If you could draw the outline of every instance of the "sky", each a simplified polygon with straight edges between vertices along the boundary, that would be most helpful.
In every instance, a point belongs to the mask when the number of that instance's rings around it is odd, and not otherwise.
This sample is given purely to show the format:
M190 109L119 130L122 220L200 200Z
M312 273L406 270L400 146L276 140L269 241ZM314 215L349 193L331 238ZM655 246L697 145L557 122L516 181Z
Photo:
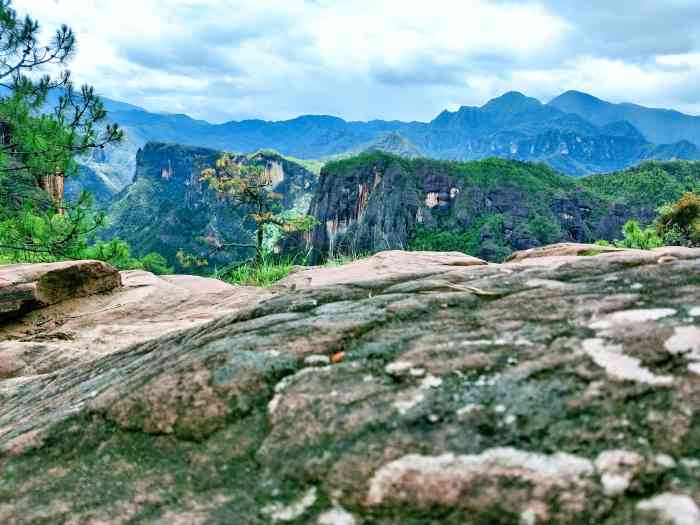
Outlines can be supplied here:
M78 38L78 51L70 65L75 81L92 84L104 96L159 112L182 113L213 122L254 118L281 120L304 114L332 114L351 120L391 119L429 121L444 109L455 110L464 105L479 105L509 90L521 91L545 102L568 89L577 89L614 102L630 102L700 114L700 0L336 0L14 0L14 8L39 20L48 38L62 22L73 28Z

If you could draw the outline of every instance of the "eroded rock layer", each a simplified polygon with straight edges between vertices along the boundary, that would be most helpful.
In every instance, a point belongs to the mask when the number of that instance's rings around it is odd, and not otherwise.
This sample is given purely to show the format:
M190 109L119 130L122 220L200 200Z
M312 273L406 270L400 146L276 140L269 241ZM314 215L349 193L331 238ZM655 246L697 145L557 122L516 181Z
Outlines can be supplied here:
M669 249L652 251L527 258L506 265L444 266L371 276L359 282L332 282L286 291L201 326L161 337L49 374L0 383L0 523L169 523L468 524L695 524L700 517L700 250Z

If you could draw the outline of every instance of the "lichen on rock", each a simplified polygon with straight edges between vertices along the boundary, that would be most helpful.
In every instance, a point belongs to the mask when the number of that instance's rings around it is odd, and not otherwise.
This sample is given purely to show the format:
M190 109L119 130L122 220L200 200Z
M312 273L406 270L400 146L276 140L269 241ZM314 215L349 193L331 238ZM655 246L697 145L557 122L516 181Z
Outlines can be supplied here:
M50 373L0 380L0 515L2 523L119 523L374 524L561 524L696 523L700 492L700 430L697 332L692 309L700 292L700 250L646 253L616 251L591 257L567 256L525 258L505 265L430 263L393 274L385 256L378 258L384 272L355 283L348 280L350 269L334 275L324 270L324 284L294 289L281 287L253 297L216 319L67 364ZM674 253L674 261L658 263L666 253ZM402 266L412 255L402 254Z

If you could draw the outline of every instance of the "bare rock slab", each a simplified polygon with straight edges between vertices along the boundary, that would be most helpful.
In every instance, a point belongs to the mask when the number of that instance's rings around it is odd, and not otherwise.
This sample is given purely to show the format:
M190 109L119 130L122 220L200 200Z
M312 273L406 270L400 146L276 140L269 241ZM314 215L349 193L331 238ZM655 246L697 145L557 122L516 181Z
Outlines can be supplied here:
M281 287L301 288L325 286L339 284L351 284L358 285L379 279L384 279L390 281L402 281L411 276L437 274L454 268L488 265L486 261L458 252L410 252L398 250L389 250L340 266L334 266L301 268L283 280L279 283Z
M641 525L698 524L700 512L700 251L671 248L648 252L622 251L594 256L552 256L501 265L422 264L423 254L383 256L382 266L349 266L379 269L357 281L317 281L311 269L311 287L275 290L263 297L213 282L177 278L179 300L172 282L153 282L150 275L130 274L117 308L80 305L78 312L101 311L120 332L91 336L91 352L108 351L115 337L125 341L129 331L146 339L97 357L29 377L10 370L0 385L0 524L89 523L359 525L546 525ZM201 315L212 320L186 327L196 310L182 299L201 304ZM89 333L88 315L65 324L77 333ZM12 356L37 370L34 353ZM147 318L146 306L161 313L162 318ZM138 319L159 321L140 329ZM214 295L185 293L210 288ZM183 329L166 331L169 321Z
M0 323L35 309L59 303L70 298L84 297L112 290L121 286L121 278L119 272L108 264L100 261L85 260L38 264L21 264L0 266Z

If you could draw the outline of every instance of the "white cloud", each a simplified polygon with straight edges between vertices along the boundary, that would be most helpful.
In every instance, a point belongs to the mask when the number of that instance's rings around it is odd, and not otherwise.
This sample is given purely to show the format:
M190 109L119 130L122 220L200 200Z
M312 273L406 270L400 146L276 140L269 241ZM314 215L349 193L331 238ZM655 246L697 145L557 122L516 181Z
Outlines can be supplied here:
M657 53L648 54L656 36L648 16L651 4L665 5L668 16L693 9L693 3L677 0L675 4L647 1L639 10L644 16L644 35L619 50L619 57L600 44L625 16L593 1L588 11L599 11L606 24L594 26L595 12L573 17L567 7L573 2L480 0L94 0L15 0L15 6L36 16L47 29L67 21L79 37L79 52L71 66L77 79L95 85L102 94L159 111L182 112L215 121L246 117L287 118L306 113L328 113L354 119L389 118L429 120L446 107L482 103L506 90L517 89L545 99L567 89L589 90L598 96L691 110L698 106L688 82L697 80L700 69L698 50L684 37L660 48Z

